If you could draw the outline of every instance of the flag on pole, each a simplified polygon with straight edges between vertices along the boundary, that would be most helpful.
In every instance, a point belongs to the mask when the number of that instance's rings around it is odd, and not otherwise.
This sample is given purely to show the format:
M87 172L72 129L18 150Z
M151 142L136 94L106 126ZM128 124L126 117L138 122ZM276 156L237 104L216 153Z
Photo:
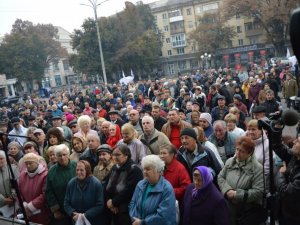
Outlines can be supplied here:
M123 78L125 78L125 74L123 70L122 69L122 74Z
M134 77L134 75L132 69L131 70L131 76Z

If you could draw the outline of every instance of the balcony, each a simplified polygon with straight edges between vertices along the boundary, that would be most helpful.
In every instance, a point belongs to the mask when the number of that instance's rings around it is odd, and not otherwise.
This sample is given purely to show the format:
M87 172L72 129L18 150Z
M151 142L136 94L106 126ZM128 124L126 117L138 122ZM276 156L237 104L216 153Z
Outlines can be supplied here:
M185 20L183 18L183 16L173 16L175 17L170 17L169 22L172 23L181 21Z
M181 33L185 33L185 28L184 27L180 27L172 28L171 26L170 33L172 35Z
M248 37L262 35L263 32L262 29L252 29L250 30L245 30L245 36Z

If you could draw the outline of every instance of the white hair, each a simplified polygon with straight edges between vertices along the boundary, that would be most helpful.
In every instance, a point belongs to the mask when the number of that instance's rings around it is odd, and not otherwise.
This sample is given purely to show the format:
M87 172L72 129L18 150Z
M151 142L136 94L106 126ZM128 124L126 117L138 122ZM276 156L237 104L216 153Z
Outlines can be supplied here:
M163 171L165 167L165 165L164 161L162 161L158 155L149 155L145 156L142 160L141 163L143 170L146 167L151 167L159 173L163 172Z
M154 119L150 116L146 115L142 118L142 122L144 122L144 120L147 120L145 119L150 120L151 124L154 124Z
M61 154L63 153L67 153L69 157L70 153L70 151L69 147L65 144L61 144L56 146L55 146L54 150L56 158L57 157Z
M78 118L77 123L79 126L80 127L83 123L88 122L90 125L91 123L91 118L87 115L83 115Z

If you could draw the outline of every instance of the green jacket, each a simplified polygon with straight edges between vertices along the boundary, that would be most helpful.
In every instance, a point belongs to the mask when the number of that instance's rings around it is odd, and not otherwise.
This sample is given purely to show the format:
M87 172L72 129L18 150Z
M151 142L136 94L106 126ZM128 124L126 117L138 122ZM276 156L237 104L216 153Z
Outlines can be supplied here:
M76 175L76 162L74 161L69 161L69 163L66 167L62 166L58 163L51 167L51 168L48 173L47 183L46 188L46 198L48 205L53 213L59 209L61 213L65 214L64 207L64 201L67 185L70 180Z
M263 177L263 168L261 164L257 160L254 156L249 157L246 162L238 164L235 156L226 161L226 163L224 167L221 171L218 176L218 184L222 192L226 198L226 193L230 190L235 190L236 194L235 201L228 201L231 215L232 224L234 224L235 219L236 215L236 210L239 204L237 203L242 203L246 190L248 193L248 197L246 203L245 208L250 208L254 204L262 204L262 199L264 190Z

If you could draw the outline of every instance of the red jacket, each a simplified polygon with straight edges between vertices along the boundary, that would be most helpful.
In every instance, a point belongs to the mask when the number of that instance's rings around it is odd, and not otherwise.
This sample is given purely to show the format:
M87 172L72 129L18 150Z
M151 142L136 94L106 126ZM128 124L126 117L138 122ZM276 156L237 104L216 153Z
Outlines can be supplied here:
M173 186L176 198L179 202L181 202L184 196L186 188L191 182L190 177L185 167L175 158L173 158L173 159L164 172L164 176L171 184Z

